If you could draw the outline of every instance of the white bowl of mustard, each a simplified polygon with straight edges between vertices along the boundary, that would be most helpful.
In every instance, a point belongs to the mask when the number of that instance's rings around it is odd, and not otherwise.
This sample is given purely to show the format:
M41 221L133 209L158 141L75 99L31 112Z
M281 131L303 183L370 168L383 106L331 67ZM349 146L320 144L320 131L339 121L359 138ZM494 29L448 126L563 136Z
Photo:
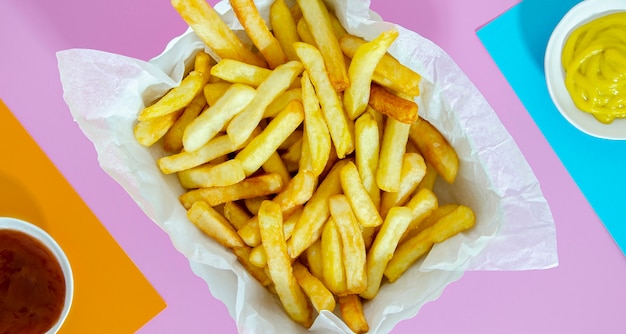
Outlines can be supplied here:
M595 137L616 140L626 140L626 0L586 0L578 4L568 11L555 28L548 42L545 57L545 73L548 90L555 105L565 119L581 131Z

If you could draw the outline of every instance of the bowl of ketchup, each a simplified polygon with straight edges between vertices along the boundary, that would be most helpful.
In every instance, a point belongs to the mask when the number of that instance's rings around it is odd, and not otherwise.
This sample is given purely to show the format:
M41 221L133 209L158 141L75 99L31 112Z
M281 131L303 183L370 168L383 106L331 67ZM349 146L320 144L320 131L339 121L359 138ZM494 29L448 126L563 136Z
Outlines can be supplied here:
M33 224L14 218L0 217L0 333L56 333L63 324L71 306L73 294L73 279L71 267L67 257L60 246L47 232Z

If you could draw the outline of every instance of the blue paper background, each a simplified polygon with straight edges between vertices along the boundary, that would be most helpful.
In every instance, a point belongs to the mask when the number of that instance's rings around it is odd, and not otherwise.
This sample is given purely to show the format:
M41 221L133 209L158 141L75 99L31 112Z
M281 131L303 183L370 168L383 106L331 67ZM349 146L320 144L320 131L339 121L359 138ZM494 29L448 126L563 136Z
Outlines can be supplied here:
M567 122L553 104L546 86L543 63L545 50L552 31L566 12L581 1L567 0L544 1L540 0L525 0L477 31L478 36L518 96L525 107L597 214L619 246L626 255L626 141L615 141L595 138L581 132Z

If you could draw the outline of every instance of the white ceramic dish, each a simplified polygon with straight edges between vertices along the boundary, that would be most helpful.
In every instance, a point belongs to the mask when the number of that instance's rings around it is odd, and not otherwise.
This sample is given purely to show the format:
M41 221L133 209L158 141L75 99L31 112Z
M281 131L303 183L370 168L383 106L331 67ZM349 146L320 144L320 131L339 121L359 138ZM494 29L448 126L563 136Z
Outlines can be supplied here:
M599 123L592 115L578 109L574 104L565 86L564 80L565 74L561 64L561 53L564 44L571 32L579 26L595 19L612 13L626 11L626 0L586 0L576 5L566 13L555 28L548 42L545 57L545 73L548 90L555 105L565 119L581 131L595 137L616 140L626 140L626 119L617 119L610 124Z
M72 270L68 259L62 248L59 245L47 232L35 225L19 219L7 217L0 217L0 230L5 229L15 230L29 235L40 241L42 243L56 256L65 277L66 285L65 303L61 314L58 320L52 328L46 333L50 334L57 333L63 324L70 310L73 298L74 288L74 284Z

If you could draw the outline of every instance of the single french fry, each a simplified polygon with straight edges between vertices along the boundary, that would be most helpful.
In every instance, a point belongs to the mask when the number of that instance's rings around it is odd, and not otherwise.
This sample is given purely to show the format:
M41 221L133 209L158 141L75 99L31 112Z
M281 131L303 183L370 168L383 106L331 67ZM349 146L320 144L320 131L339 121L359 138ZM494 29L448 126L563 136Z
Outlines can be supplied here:
M322 310L333 311L336 304L334 296L329 290L318 278L311 274L307 268L300 262L297 261L293 263L293 272L296 279L303 291L309 298L315 310L319 312Z
M224 216L237 231L244 226L251 217L249 213L245 209L235 202L225 202L224 205Z
M376 178L377 184L380 189L389 192L396 192L400 190L402 163L406 148L406 144L408 140L410 125L388 117L385 125L385 129L382 140Z
M251 86L240 84L233 84L216 103L188 124L184 132L183 137L183 146L186 151L192 151L196 150L208 142L220 132L232 118L246 108L256 95L256 91Z
M380 148L380 144L378 124L371 113L364 113L355 121L355 163L364 187L366 188L376 208L379 208L381 199L380 190L376 182L376 175L378 167L378 163Z
M279 42L269 29L259 12L253 0L229 0L235 14L253 43L264 57L271 68L273 69L287 62L287 58Z
M301 101L294 100L268 124L266 128L235 156L235 160L240 161L246 174L250 175L257 171L278 148L283 141L304 121L304 113Z
M384 192L382 195L380 211L380 216L385 217L387 213L392 207L405 205L426 173L426 166L423 157L417 153L405 153L402 162L402 166L400 178L400 189L396 192Z
M223 59L211 68L211 75L231 83L239 83L249 85L255 87L259 86L271 73L270 69L249 64L237 60L229 59Z
M227 135L223 135L213 139L198 149L191 152L183 151L179 153L159 158L157 161L158 166L164 174L170 174L201 165L214 159L236 151L240 147L233 144Z
M291 173L297 171L299 167L302 154L304 141L304 137L300 136L295 142L287 148L283 154L281 154L281 158L285 164L287 169Z
M308 149L310 154L311 170L315 175L320 175L324 170L329 158L332 144L328 127L325 121L319 104L319 100L316 94L307 72L302 74L302 100L304 109L305 117L304 121L305 125L304 129L307 134Z
M252 248L249 255L249 261L254 265L260 268L264 268L267 264L267 256L264 248L262 244L258 244L258 245Z
M147 147L152 145L164 137L180 116L183 111L182 109L175 112L171 113L144 121L138 121L133 130L134 136L138 143Z
M308 268L311 274L312 274L322 281L324 281L323 268L322 244L321 238L315 242L307 248L304 254Z
M190 221L200 229L204 233L212 238L225 247L230 248L245 247L244 243L234 229L226 219L214 209L205 202L200 201L194 203L188 210L187 215Z
M302 11L302 14L308 25L311 33L329 71L329 77L333 87L338 92L344 91L350 84L341 48L333 30L333 27L328 10L325 5L321 0L298 0L297 2Z
M300 41L297 31L296 23L289 8L284 0L277 0L270 6L270 23L274 35L280 44L285 54L289 60L299 60L293 48L293 43Z
M424 157L426 161L430 163L440 176L448 183L453 183L458 173L459 165L459 159L455 149L450 144L447 140L436 127L426 120L420 117L415 123L411 125L410 130L409 137L416 145Z
M227 132L233 143L240 144L248 140L253 130L257 127L263 116L266 107L279 95L283 93L303 70L302 64L297 61L291 61L275 68L269 76L261 83L257 89L257 93L246 109L241 112L231 120L227 128Z
M145 121L176 112L186 107L202 89L206 81L207 75L201 72L193 70L183 78L179 85L171 89L153 104L148 106L141 111L137 118L140 121Z
M271 194L266 194L268 195L262 195L250 198L247 198L243 200L244 204L248 211L252 213L254 215L258 215L258 211L262 202L265 200L269 200Z
M363 44L359 46L351 60L348 71L350 86L345 89L344 94L344 105L346 112L351 119L355 119L363 113L368 105L370 92L370 86L375 69L381 59L386 53L388 48L395 40L399 34L397 30L389 30L383 32L377 37L371 41Z
M276 97L267 107L264 113L263 118L273 118L281 111L293 100L302 100L302 92L301 88L291 88Z
M354 214L361 226L366 227L375 227L381 225L383 221L376 205L371 198L367 190L363 184L356 166L352 161L348 161L341 170L340 179L343 191L351 207Z
M394 91L401 92L409 96L417 97L420 93L419 85L421 80L421 75L412 70L408 67L402 64L390 54L386 53L379 62L374 72L372 80L382 86ZM367 42L361 38L353 35L344 34L340 40L340 45L344 54L350 58L353 58L359 46Z
M342 317L347 326L355 333L358 334L367 333L369 330L369 326L365 317L363 310L362 302L359 296L354 294L339 297L338 302L340 309Z
M370 89L370 94L368 104L373 108L379 112L404 123L410 124L414 122L418 119L418 106L415 102L396 95L392 93L385 88L372 82Z
M406 207L392 207L389 211L367 255L367 289L359 295L365 299L372 299L378 294L384 271L388 263L391 259L401 237L404 233L412 220L412 210Z
M439 243L474 226L475 222L475 214L470 208L463 205L456 205L452 210L435 221L434 224L420 230L420 232L399 244L394 255L388 264L384 274L390 282L394 282L414 263L429 251L435 243Z
M221 82L209 83L206 84L203 89L203 94L207 105L212 106L220 99L232 84L233 83L222 81Z
M228 160L218 164L207 164L178 172L177 174L179 181L184 188L189 189L202 188L233 185L245 179L246 176L243 167L239 161L235 160Z
M180 152L183 147L182 136L183 138L184 131L188 124L202 112L207 103L203 94L198 94L189 104L163 137L163 147L166 152L175 153Z
M296 30L297 28L297 33L302 42L304 42L313 46L317 47L317 45L313 36L310 31L307 23L305 19L303 18L299 18L301 19L297 21Z
M298 257L302 252L320 237L324 224L330 215L328 200L330 196L341 193L340 172L342 167L345 162L339 161L333 167L326 176L304 207L302 216L294 228L292 236L288 241L288 245L290 256L294 259Z
M236 184L230 186L202 188L191 190L183 194L179 198L184 207L189 208L194 203L198 201L204 201L213 206L224 203L244 199L249 199L259 196L278 193L282 190L283 184L279 174L266 174L248 178Z
M438 199L434 193L430 189L424 188L417 191L405 206L412 210L412 220L401 240L404 240L412 235L417 227L432 225L428 223L422 224L425 219L438 217L438 214L433 214L439 207Z
M347 116L343 110L343 106L339 97L331 85L325 68L324 61L319 51L314 47L305 43L299 42L294 44L294 48L309 75L320 101L321 108L325 119L338 157L343 158L354 151L354 144Z
M357 220L353 213L352 208L346 196L341 194L331 196L328 200L328 203L331 215L335 221L341 236L343 248L343 259L346 272L346 287L347 293L356 294L362 293L367 287L366 262L366 251L361 231Z
M282 214L278 205L270 201L264 201L261 206L259 212L259 225L262 239L262 243L266 253L268 269L278 295L286 311L290 318L308 328L312 323L312 311L304 294L292 272L291 259L288 254L283 231L283 227Z
M336 295L346 295L346 275L343 257L343 247L340 233L333 218L331 216L324 225L322 230L321 239L321 245L322 270L323 280L328 289Z
M311 197L317 184L317 179L315 175L309 171L302 170L297 173L278 195L273 198L273 201L278 204L284 214L290 214L299 207L307 202Z
M233 59L263 67L267 66L266 62L260 57L253 53L226 24L212 6L204 0L171 0L172 5L183 19L193 30L199 38L217 54L221 59Z

